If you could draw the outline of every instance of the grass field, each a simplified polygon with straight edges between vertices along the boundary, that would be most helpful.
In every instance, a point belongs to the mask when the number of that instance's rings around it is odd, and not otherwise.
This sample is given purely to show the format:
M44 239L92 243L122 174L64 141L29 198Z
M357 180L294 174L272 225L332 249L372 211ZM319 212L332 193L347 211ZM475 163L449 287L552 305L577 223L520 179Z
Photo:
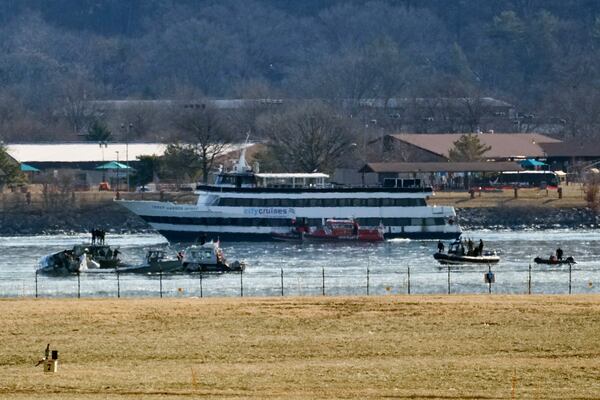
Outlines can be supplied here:
M563 196L560 200L556 190L524 189L518 189L518 198L514 198L514 191L510 189L496 192L476 192L474 198L471 198L469 193L465 191L461 192L445 192L441 191L437 192L428 200L428 204L452 206L462 208L491 207L530 207L581 208L587 206L583 189L582 184L571 184L568 186L563 186Z
M471 399L508 399L512 398L555 399L597 399L600 395L600 296L393 296L389 297L241 299L205 299L51 300L13 299L0 301L0 398L86 399L105 398L211 398L312 399L316 398ZM41 367L34 367L47 343L59 350L61 363L57 374L44 374Z

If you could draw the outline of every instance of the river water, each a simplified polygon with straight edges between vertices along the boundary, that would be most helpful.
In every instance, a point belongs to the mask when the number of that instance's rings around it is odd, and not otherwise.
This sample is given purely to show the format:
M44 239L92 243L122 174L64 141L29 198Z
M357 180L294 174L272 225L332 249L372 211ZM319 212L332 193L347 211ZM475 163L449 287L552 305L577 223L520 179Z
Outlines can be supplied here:
M318 295L359 295L370 294L430 294L457 293L506 293L528 293L531 267L531 293L568 293L570 286L572 293L600 293L600 237L596 230L549 230L543 231L479 231L465 232L463 237L471 237L475 243L482 237L487 249L495 249L501 257L501 262L491 267L496 281L490 286L484 282L484 273L489 271L487 266L440 266L432 258L438 241L393 240L377 244L301 244L279 243L221 243L228 261L243 260L247 265L244 274L178 275L153 276L116 274L109 272L84 273L79 276L53 277L38 275L36 280L35 269L39 259L43 256L89 240L89 235L66 235L11 237L0 237L0 297L33 296L46 297L120 297L143 296L153 297L200 296L208 297L225 296L278 296L285 295L313 296ZM167 241L158 234L114 235L107 236L107 243L122 250L124 261L131 263L141 263L147 248L167 247ZM569 271L569 266L534 265L532 261L535 256L548 257L559 245L567 256L573 256L577 262ZM175 251L181 246L173 245Z

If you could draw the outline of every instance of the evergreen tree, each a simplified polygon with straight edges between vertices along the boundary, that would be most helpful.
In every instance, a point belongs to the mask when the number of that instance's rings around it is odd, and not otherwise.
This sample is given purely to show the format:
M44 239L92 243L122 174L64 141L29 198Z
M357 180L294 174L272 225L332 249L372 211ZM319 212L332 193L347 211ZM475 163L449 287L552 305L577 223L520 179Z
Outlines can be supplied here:
M108 128L105 123L98 119L94 119L90 126L88 127L88 131L86 137L87 141L100 142L107 142L112 140L112 132Z
M3 143L0 142L0 184L20 183L25 181L25 178L23 174L20 169L20 164L13 158L8 154L6 147Z
M450 161L461 162L477 161L482 160L484 154L491 149L491 146L487 146L481 143L478 135L470 134L466 134L461 136L458 140L453 143L453 148L449 149L448 157Z
M160 158L155 155L143 155L137 157L139 162L136 168L135 172L132 176L132 180L136 183L134 184L143 186L153 181L156 174L158 174L160 165Z

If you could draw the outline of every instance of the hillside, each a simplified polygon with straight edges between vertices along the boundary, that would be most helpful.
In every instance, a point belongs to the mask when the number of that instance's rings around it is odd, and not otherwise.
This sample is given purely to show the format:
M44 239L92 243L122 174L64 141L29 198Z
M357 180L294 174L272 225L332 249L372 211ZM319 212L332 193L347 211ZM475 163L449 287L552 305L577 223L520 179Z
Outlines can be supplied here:
M394 1L292 1L258 0L243 1L137 0L60 0L56 1L25 0L0 3L2 50L0 57L0 135L5 140L37 140L74 139L86 129L85 119L98 110L86 110L85 101L99 99L256 98L311 98L363 100L373 98L497 98L514 105L519 112L512 121L514 130L549 129L560 135L592 135L598 130L599 100L600 2L579 0L479 1L398 0ZM124 122L134 122L131 139L156 137L169 128L145 111L116 116L115 127ZM461 129L443 124L443 112L433 124L412 125L423 131ZM478 110L471 108L462 127L477 126ZM399 121L391 120L380 129L398 130ZM410 117L397 112L394 119Z

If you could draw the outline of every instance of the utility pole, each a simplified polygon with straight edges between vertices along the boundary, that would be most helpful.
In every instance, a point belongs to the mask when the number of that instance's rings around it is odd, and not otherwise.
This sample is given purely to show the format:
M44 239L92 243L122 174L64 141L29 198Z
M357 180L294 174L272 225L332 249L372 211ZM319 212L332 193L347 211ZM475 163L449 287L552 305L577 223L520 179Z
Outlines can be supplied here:
M115 151L116 153L117 162L116 175L116 188L117 194L119 191L119 151Z
M102 165L104 166L105 161L104 154L104 149L107 148L107 142L105 141L99 141L99 147L101 148L102 154ZM102 173L102 182L105 182L106 180L105 173L106 169L103 168Z
M126 171L127 177L127 190L129 193L130 183L130 171L128 161L128 139L133 125L130 121L130 124L129 122L126 128L125 124L121 124L121 128L123 131L125 135L126 153L126 160L125 164L127 167Z

